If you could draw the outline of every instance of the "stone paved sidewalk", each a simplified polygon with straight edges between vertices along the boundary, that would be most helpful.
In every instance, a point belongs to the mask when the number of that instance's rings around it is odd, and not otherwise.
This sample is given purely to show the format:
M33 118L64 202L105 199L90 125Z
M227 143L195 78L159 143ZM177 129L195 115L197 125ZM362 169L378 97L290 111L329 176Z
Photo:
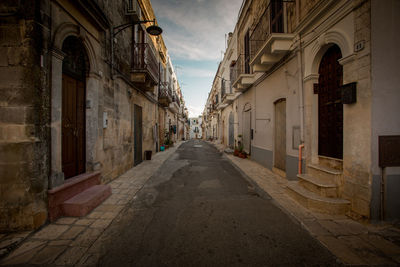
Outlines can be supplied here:
M242 159L231 154L224 155L258 188L266 192L281 209L288 214L323 245L329 249L332 253L338 257L341 262L347 265L365 265L396 266L400 266L400 228L390 224L379 224L375 225L363 222L361 223L353 220L343 215L330 215L313 212L300 205L289 196L286 192L287 180L259 164L249 159ZM221 153L223 151L223 145L213 143Z
M56 222L46 225L36 232L28 232L6 235L0 235L0 253L3 249L3 254L8 253L10 248L13 251L0 261L0 265L16 265L20 264L47 265L75 265L79 263L86 262L91 265L84 257L88 254L86 253L103 232L133 198L146 182L157 170L176 150L183 143L180 142L173 147L163 152L158 153L154 155L151 161L145 161L139 165L131 169L108 184L112 187L112 195L99 206L86 216L78 218L74 217L64 217L57 220ZM21 241L18 245L10 246L17 243Z

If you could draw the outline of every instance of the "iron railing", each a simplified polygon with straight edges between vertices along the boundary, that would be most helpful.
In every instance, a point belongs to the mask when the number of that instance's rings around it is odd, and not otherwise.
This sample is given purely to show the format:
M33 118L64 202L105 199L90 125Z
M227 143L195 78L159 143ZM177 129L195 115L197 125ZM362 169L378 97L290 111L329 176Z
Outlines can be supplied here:
M279 1L275 0L271 0L266 7L264 11L260 17L252 32L250 36L250 61L254 58L262 46L272 33L288 33L284 26L285 12L288 8L293 8L289 5L295 1L291 0L283 0Z
M246 68L245 63L248 64L248 62L245 62L245 56L244 54L240 54L235 62L236 62L230 69L230 77L231 83L233 83L238 79L241 74L250 74L250 72L247 65L247 67Z
M166 100L169 104L172 100L172 94L170 88L170 84L167 82L160 82L159 87L159 95L158 95L160 100Z
M132 70L134 71L145 72L145 71L149 72L152 77L154 81L158 81L158 78L159 68L156 56L153 49L152 48L149 43L134 43L133 45L132 66Z

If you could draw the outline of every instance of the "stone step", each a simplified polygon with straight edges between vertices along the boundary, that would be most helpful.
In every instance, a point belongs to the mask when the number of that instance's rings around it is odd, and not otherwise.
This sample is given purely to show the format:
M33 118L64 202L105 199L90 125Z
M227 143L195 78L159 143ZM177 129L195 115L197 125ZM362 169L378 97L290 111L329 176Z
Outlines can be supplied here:
M319 180L324 182L325 183L332 183L338 185L342 184L341 183L342 177L342 171L340 170L334 169L323 165L317 164L308 164L307 167L307 172L309 175L319 179Z
M297 181L293 181L288 183L287 188L287 192L299 203L305 207L311 210L322 213L335 214L335 215L340 214L345 214L349 210L350 206L350 201L338 198L330 198L321 196L313 192L309 191L302 186Z
M336 185L337 184L326 182L313 176L306 174L298 174L297 176L299 179L299 184L309 191L316 193L321 196L327 197L334 198L338 197L338 189Z
M65 201L95 185L99 185L101 183L100 178L101 173L98 171L94 172L88 172L65 180L64 184L55 188L48 190L48 197L49 217L50 221L54 221L59 217L63 215L61 207L64 202Z
M65 201L62 205L63 215L68 216L72 216L79 217L84 216L100 204L111 195L111 187L108 185L95 185L84 191Z

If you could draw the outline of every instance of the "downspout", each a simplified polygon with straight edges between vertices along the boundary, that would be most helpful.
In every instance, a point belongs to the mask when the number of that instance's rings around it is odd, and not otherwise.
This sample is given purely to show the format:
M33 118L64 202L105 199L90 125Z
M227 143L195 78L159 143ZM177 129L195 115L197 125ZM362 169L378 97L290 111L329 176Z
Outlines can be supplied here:
M302 155L302 148L304 148L304 94L303 75L302 54L302 44L301 33L299 33L299 47L297 52L298 60L298 68L300 72L299 75L299 101L300 107L299 105L300 113L300 143L301 149L299 146L299 174L301 174L302 168L301 169Z

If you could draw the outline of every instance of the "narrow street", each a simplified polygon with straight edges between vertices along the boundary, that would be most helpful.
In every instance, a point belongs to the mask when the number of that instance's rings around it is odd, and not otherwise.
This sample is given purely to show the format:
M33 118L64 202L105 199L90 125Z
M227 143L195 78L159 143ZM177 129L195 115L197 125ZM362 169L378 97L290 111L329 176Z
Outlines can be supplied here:
M324 248L303 229L277 207L267 195L260 196L238 170L211 145L203 141L193 140L181 145L178 149L147 182L134 198L111 224L93 246L102 255L98 263L101 266L263 266L290 265L295 266L333 265L337 264L333 255Z

